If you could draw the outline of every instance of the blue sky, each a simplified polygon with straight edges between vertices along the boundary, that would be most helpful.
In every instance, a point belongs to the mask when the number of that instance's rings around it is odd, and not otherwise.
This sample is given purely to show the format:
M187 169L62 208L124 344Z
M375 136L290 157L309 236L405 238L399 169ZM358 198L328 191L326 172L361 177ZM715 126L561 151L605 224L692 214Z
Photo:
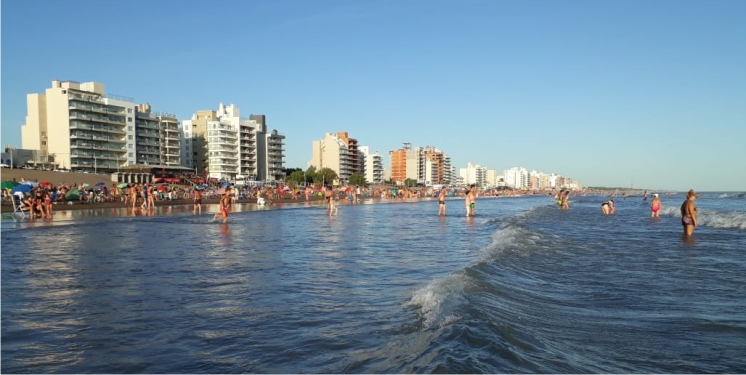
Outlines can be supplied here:
M237 104L243 115L266 114L270 128L286 134L287 166L306 168L313 140L321 139L325 132L349 131L350 136L385 156L408 141L415 146L433 145L449 154L458 169L470 162L498 170L519 166L578 179L586 186L631 186L654 189L746 190L746 0L690 1L554 1L446 0L183 1L6 0L2 1L2 144L21 145L20 128L26 118L25 94L45 91L53 79L104 82L108 93L129 96L187 120L196 110L216 109L220 102Z

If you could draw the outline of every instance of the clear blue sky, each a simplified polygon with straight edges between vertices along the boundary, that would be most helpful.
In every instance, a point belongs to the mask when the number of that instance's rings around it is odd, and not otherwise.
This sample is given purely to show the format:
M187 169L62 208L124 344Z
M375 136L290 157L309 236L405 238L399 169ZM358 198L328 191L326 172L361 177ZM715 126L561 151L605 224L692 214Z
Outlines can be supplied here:
M45 91L53 79L104 82L108 93L129 96L187 120L196 110L216 109L220 102L237 104L243 115L267 114L269 127L287 135L286 166L306 168L312 141L322 138L325 132L349 131L350 136L384 155L409 141L415 146L432 145L447 152L458 169L470 162L501 171L514 166L561 174L591 186L630 186L653 189L746 190L746 0L568 1L433 0L195 1L3 0L2 5L2 143L20 146L20 129L26 113L25 94Z

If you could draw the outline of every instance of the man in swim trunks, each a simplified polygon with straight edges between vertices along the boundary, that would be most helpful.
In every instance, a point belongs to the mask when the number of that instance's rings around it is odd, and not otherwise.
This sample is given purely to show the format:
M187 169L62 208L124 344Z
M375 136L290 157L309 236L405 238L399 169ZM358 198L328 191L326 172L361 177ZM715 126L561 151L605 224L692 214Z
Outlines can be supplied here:
M201 213L202 193L203 192L199 189L195 189L194 192L194 203L193 214L197 214L198 211L200 215Z
M446 204L445 200L447 192L447 190L444 186L440 191L438 197L439 208L438 212L438 216L442 216L441 215L445 216L446 214Z
M694 199L696 198L696 192L691 188L687 194L687 198L681 206L682 224L685 236L692 236L694 229L697 225L697 214L696 207L694 203Z
M472 184L468 193L469 197L468 216L475 216L475 204L477 195L476 186Z
M659 198L659 196L656 192L656 194L653 194L653 198L651 201L651 206L650 204L651 210L651 218L655 218L659 217L659 212L661 208L661 202Z

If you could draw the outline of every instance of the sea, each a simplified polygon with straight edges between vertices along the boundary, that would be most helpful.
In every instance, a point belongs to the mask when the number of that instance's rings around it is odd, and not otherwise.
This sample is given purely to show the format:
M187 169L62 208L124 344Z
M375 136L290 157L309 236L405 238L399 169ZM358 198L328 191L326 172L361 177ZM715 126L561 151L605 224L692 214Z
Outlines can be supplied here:
M306 202L240 209L224 224L211 218L217 207L207 206L203 215L193 215L190 207L159 207L154 216L130 215L116 209L58 213L54 220L18 220L5 213L1 221L2 257L2 328L1 369L3 373L742 373L746 372L746 200L743 193L705 192L695 201L700 220L692 238L683 237L679 210L684 194L661 195L663 207L660 219L650 218L649 202L639 197L615 198L617 213L604 217L600 208L605 196L571 196L569 210L559 210L553 198L546 196L478 198L475 217L466 218L463 199L448 199L446 216L438 216L436 200L341 204L338 215L330 217L318 202Z

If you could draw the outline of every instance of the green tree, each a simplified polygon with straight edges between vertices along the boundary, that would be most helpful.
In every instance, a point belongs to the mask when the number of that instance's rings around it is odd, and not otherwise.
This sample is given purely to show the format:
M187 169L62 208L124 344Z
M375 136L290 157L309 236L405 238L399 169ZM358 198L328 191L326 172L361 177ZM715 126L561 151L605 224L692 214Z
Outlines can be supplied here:
M349 185L356 186L367 186L367 182L364 175L357 173L353 174L349 177Z
M407 187L413 187L417 185L417 180L409 178L408 178L404 180L404 186Z
M333 170L329 168L321 168L315 175L313 180L315 184L322 184L331 185L333 181L338 178L337 173Z
M304 177L305 173L301 170L296 170L291 173L286 179L286 183L294 187L299 185L303 185L304 183Z

